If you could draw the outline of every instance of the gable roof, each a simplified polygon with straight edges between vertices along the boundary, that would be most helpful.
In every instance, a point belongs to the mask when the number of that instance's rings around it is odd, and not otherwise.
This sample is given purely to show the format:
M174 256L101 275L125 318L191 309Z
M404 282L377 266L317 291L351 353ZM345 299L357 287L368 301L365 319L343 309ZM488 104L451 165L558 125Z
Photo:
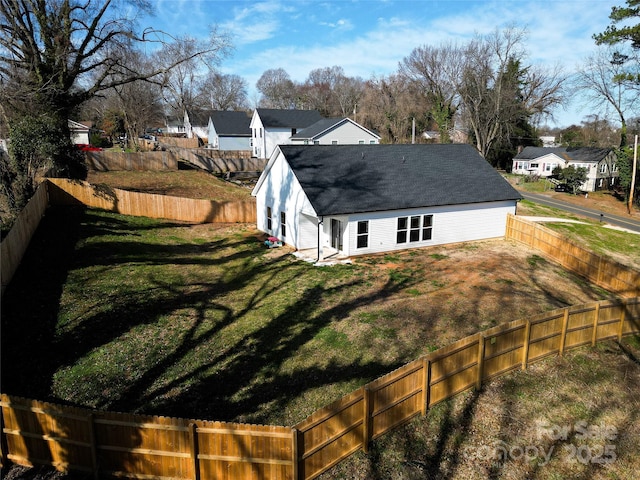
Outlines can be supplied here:
M513 160L534 160L541 157L552 154L565 161L582 162L598 162L604 159L612 150L608 148L582 147L534 147L528 146L515 156Z
M244 111L212 111L210 116L217 134L221 136L251 136L250 125L251 118Z
M208 122L214 110L207 110L193 109L195 110L186 111L186 116L188 117L189 123L193 126L197 126L204 127L208 126Z
M316 212L319 216L394 210L435 206L478 203L522 199L521 195L468 144L431 144L397 145L313 145L309 146L279 145L281 151Z
M336 117L334 118L324 118L305 128L291 137L292 139L299 140L311 140L345 123L351 123L365 131L376 138L380 139L380 136L357 123L347 117Z
M323 118L318 110L270 109L258 108L256 111L260 118L264 127L281 128L305 128L317 122Z

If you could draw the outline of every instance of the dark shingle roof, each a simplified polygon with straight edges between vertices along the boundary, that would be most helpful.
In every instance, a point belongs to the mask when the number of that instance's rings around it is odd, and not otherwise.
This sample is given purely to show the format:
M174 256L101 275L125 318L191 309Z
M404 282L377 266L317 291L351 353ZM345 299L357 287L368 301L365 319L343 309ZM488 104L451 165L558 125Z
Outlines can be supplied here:
M604 159L612 150L607 148L583 147L555 147L551 148L545 147L533 147L529 146L524 148L521 152L514 157L515 160L533 160L549 154L553 154L566 161L583 162L598 162Z
M343 118L322 118L322 119L309 126L305 128L300 132L292 136L292 139L310 139L342 122Z
M249 136L251 135L250 126L251 119L245 112L239 111L211 111L211 118L216 131L218 135Z
M258 108L257 112L261 119L264 127L286 128L297 128L301 129L309 126L319 121L322 117L317 110L298 110L270 109Z
M283 145L279 146L317 214L321 216L426 207L444 205L466 204L521 199L521 195L469 145L459 144L438 145L324 145L303 146Z

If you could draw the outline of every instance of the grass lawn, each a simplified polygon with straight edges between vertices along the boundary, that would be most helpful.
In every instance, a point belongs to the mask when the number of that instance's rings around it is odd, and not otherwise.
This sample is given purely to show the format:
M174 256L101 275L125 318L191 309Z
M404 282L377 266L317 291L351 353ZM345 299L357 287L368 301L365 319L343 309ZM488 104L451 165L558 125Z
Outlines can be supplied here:
M2 299L2 392L102 409L231 421L293 425L317 409L373 379L429 351L491 326L556 308L613 297L515 243L496 240L359 258L354 264L319 268L294 259L286 248L267 250L253 225L188 225L75 208L50 208L44 218L17 273ZM359 453L326 474L325 478L459 478L486 478L506 471L504 478L562 478L579 472L583 478L625 478L636 469L639 433L638 400L640 345L633 339L625 343L628 355L614 344L573 352L489 383L483 391L467 393L435 407L429 414L374 442L370 456ZM500 467L485 459L477 471L479 447L501 441L524 447L533 441L539 421L555 424L613 424L622 434L615 443L619 460L611 467L568 463L568 455L557 453L550 467L516 461ZM535 443L565 449L578 442ZM598 476L601 468L615 476Z

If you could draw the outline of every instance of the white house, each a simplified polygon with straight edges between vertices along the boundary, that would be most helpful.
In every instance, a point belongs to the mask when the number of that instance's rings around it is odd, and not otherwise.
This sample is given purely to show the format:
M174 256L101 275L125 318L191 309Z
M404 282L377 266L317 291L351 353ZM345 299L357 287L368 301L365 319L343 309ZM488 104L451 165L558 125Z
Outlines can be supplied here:
M208 131L207 135L209 148L226 151L251 150L251 140L250 117L244 111L211 111L208 122Z
M513 158L512 173L526 175L538 175L544 177L551 176L554 168L558 166L564 168L570 166L587 168L587 181L579 188L584 191L593 191L611 188L617 184L619 173L616 162L617 158L613 150L606 148L582 147L556 147L552 148L540 147L526 147Z
M255 157L265 159L269 158L277 145L289 143L289 139L298 133L298 131L310 126L323 118L317 110L297 110L267 109L259 108L254 111L250 124L250 128L252 133L252 156Z
M185 111L184 116L184 128L187 138L195 138L206 139L209 131L209 119L212 113L212 110L194 110L190 112Z
M515 213L520 194L480 156L472 146L461 144L425 144L395 145L281 145L275 150L251 194L256 197L258 229L300 250L315 249L319 260L335 254L344 257L505 236L507 214Z
M71 120L68 120L68 125L70 130L71 140L73 144L91 144L90 138L93 130L91 125L89 125Z
M181 119L180 117L169 116L165 118L165 133L170 134L185 134L186 132L184 124L184 115Z
M364 127L347 117L342 118L324 118L291 136L288 142L289 144L320 145L365 144L378 144L380 141L380 136Z

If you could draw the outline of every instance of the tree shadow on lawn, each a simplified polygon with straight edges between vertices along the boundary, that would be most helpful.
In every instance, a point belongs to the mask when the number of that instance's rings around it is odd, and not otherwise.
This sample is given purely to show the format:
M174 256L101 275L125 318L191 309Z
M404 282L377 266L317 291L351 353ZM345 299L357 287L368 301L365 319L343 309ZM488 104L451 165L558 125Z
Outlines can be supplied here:
M124 257L111 254L112 243L99 243L100 248L78 247L79 242L95 236L106 235L122 237L136 235L136 231L183 226L159 221L133 228L130 224L114 215L100 216L82 207L50 207L41 221L17 270L2 299L2 391L43 400L62 400L51 396L52 375L61 367L72 363L97 347L110 342L137 325L154 322L157 317L172 310L171 298L159 297L147 291L131 296L107 314L90 315L64 336L58 335L61 296L70 271L92 265L114 266L118 263L139 263L166 264L175 263L171 258L180 257L190 247L116 242L122 252L134 250L133 255ZM95 303L118 302L117 294L112 298L95 298ZM225 241L218 241L200 248L215 248ZM230 261L230 256L222 260L209 260L217 262ZM239 254L249 256L250 252Z
M69 271L91 265L113 265L119 258L109 259L109 242L88 249L75 247L80 240L103 234L122 236L135 234L135 229L118 219L101 219L97 227L91 226L91 212L67 208L49 210L33 240L20 272L11 284L3 301L3 392L63 403L69 399L52 396L54 373L86 360L93 351L114 341L139 326L151 324L177 310L187 309L196 312L196 319L169 351L151 365L144 365L140 375L124 381L120 391L99 401L100 408L231 421L240 417L259 422L308 389L350 380L367 381L400 365L371 361L345 367L331 363L326 367L310 366L291 373L280 373L281 365L333 320L346 316L355 308L391 295L408 286L409 282L389 282L378 290L356 297L325 310L320 301L323 296L357 288L363 281L346 281L337 286L316 285L307 288L291 301L290 307L236 342L210 354L208 361L180 373L169 382L154 387L159 378L199 348L211 348L207 343L226 327L240 320L259 304L268 303L270 294L295 280L299 268L314 268L280 257L255 261L256 249L251 247L220 258L189 257L185 252L191 250L196 253L223 246L233 251L238 244L259 244L254 238L228 243L221 241L198 246L137 244L125 261L140 264L224 264L245 257L246 261L226 275L212 281L178 286L160 279L150 279L155 287L119 299L97 298L94 302L119 301L114 307L105 312L80 312L78 322L61 332L59 322L61 296ZM244 305L226 305L217 301L223 294L244 288L259 275L265 278ZM39 308L22 308L30 298ZM206 320L211 311L217 311L217 321ZM129 253L126 240L119 248ZM158 223L154 228L165 228L166 224Z

